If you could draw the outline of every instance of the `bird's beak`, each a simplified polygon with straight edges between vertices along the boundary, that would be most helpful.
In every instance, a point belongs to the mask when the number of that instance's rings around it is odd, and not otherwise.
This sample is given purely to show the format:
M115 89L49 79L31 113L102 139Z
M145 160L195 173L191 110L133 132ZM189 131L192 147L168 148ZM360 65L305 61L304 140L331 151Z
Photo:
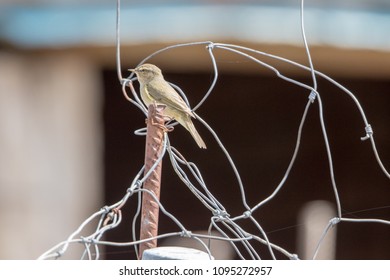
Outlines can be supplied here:
M133 72L137 71L134 69L128 69L128 71Z

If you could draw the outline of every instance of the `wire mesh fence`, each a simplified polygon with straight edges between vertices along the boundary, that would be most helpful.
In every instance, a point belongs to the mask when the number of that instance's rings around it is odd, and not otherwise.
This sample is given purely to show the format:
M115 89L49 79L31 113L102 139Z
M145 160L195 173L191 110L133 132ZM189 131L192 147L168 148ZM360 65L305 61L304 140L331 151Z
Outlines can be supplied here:
M273 243L262 226L262 221L254 217L255 213L274 200L285 185L299 153L301 146L302 133L310 110L317 105L323 142L326 150L330 181L336 207L336 215L329 220L317 242L312 258L316 258L329 232L340 223L378 223L390 226L390 220L370 218L362 219L344 217L342 211L343 202L339 196L339 189L334 172L334 163L325 121L322 96L317 84L317 78L321 77L343 92L356 107L361 117L362 131L361 141L370 141L375 158L384 175L390 179L390 175L380 158L374 138L374 132L359 101L351 91L330 77L316 69L312 61L309 47L305 32L304 1L301 1L300 24L303 44L308 58L308 66L299 63L280 56L243 46L208 41L177 44L159 50L149 55L138 64L141 65L158 56L163 56L167 51L182 48L198 48L207 53L213 70L210 85L203 97L196 105L192 107L192 111L199 123L203 125L213 137L228 162L236 180L229 187L239 189L240 199L236 201L242 205L244 212L238 215L232 215L230 209L224 205L219 197L212 193L202 174L202 163L193 163L169 142L169 131L178 124L174 120L167 122L160 154L150 169L145 172L145 166L141 163L137 174L119 202L103 207L84 221L68 238L41 255L40 259L55 259L63 257L73 244L81 244L85 249L81 259L101 259L101 246L111 246L134 247L135 256L139 255L139 246L143 243L175 236L196 240L212 260L209 243L204 240L216 240L225 242L231 246L239 259L264 259L263 251L257 250L260 245L273 260L278 258L299 259L298 255L283 248L278 244ZM218 49L245 58L259 67L271 71L278 78L299 87L307 97L296 134L295 146L291 154L289 163L283 175L269 196L254 203L248 203L246 187L241 178L240 172L231 156L216 132L202 117L196 114L196 110L202 106L213 93L219 78ZM183 184L209 212L209 226L206 233L196 233L185 227L181 221L167 210L154 193L142 186L165 156L169 158L170 166L165 165L164 168L171 168ZM160 234L147 238L139 239L137 226L141 213L141 201L143 193L147 193L160 209L160 214L171 220L176 225L177 231ZM122 77L120 49L120 1L118 1L117 18L117 73L124 97L147 116L147 110L134 86L136 79L133 73L127 78ZM123 214L121 210L133 196L137 202L137 210L132 220L132 234L127 242L108 241L104 239L106 233L115 229L123 222ZM282 73L275 65L281 62L288 64L300 71L306 71L311 78L310 84L301 82ZM185 102L189 104L185 94L178 85L170 84L178 91ZM95 224L95 231L85 234L86 226ZM146 136L146 128L135 131L135 135ZM246 229L246 223L251 223L251 230Z

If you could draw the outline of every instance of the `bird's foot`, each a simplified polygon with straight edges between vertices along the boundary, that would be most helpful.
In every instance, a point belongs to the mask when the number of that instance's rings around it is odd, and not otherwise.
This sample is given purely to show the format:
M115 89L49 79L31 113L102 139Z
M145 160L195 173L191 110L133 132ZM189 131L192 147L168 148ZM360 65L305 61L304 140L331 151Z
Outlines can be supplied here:
M172 126L168 126L168 127L163 124L157 123L156 123L152 120L148 121L150 120L147 118L145 120L146 125L147 123L148 125L150 121L150 124L159 128L165 132L169 132L173 131L174 127Z

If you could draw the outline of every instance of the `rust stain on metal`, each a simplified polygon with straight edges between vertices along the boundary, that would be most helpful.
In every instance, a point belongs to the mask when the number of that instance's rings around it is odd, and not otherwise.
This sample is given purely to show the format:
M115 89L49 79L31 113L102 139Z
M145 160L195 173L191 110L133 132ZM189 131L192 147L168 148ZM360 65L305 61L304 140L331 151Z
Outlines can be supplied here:
M147 131L145 153L145 174L148 172L158 159L160 157L163 145L165 127L162 112L165 107L157 105L151 104L148 109ZM141 240L158 236L158 227L159 209L158 204L149 193L143 191L140 237ZM154 194L159 200L160 194L161 174L162 160L160 162L145 181L143 187L154 193ZM157 240L155 239L140 244L139 253L139 259L141 259L144 250L157 247Z

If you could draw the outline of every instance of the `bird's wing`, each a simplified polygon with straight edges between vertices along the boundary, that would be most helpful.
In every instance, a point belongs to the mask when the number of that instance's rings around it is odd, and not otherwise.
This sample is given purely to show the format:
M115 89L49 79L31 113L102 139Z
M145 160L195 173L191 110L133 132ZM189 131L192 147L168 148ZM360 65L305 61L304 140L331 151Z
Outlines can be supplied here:
M164 80L155 80L150 82L145 85L146 89L151 97L158 103L166 105L179 111L184 112L188 114L194 118L193 114L190 109L178 93L174 89L171 85L170 85Z

